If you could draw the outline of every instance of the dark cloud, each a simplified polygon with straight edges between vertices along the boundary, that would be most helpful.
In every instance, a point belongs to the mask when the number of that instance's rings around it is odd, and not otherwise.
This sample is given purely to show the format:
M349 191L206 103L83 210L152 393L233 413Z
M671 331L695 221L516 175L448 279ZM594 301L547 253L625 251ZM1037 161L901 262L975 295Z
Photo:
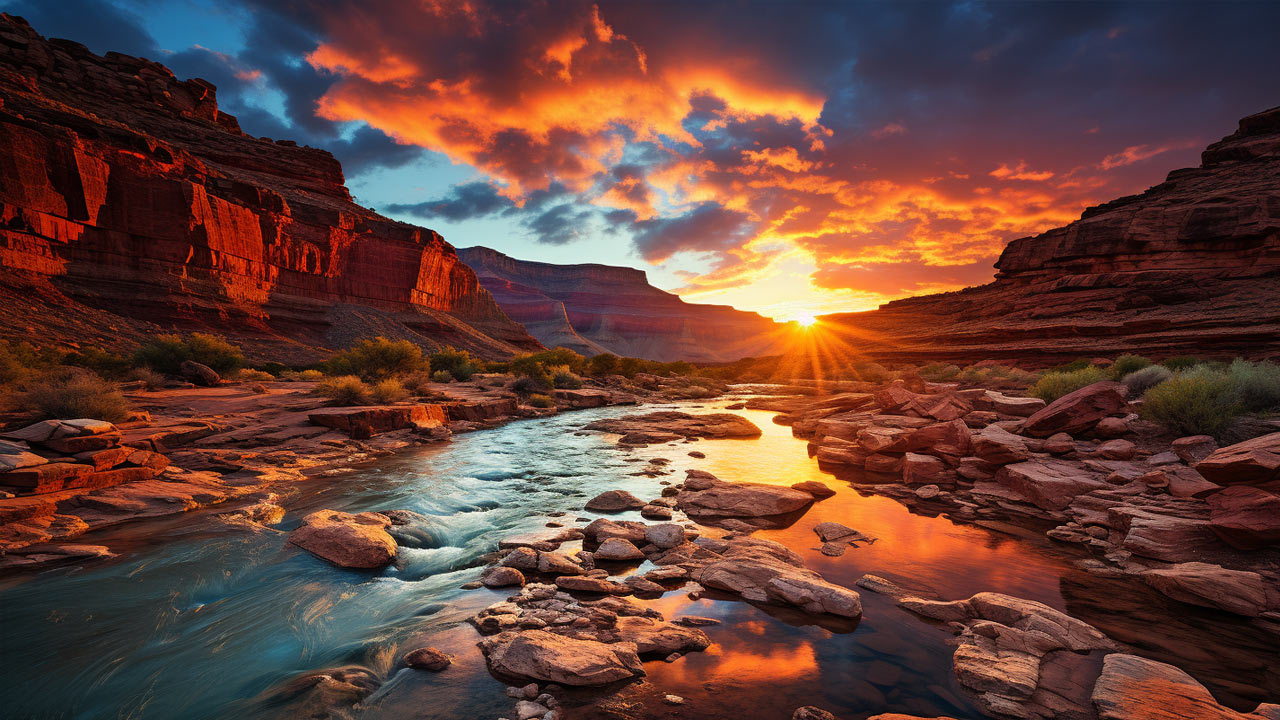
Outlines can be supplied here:
M715 203L708 202L701 204L683 215L667 218L658 218L634 223L633 241L641 256L650 261L662 261L681 251L706 252L724 251L735 247L751 236L754 226L744 213L726 209Z
M444 198L411 204L392 204L387 206L387 210L394 213L403 213L430 220L439 218L454 221L478 218L511 208L513 204L508 198L501 196L493 185L485 182L475 182L454 186L451 190L451 194Z
M583 210L572 204L567 203L555 206L527 220L523 223L533 234L534 239L542 244L559 245L567 244L589 236L590 227L596 213L591 210Z

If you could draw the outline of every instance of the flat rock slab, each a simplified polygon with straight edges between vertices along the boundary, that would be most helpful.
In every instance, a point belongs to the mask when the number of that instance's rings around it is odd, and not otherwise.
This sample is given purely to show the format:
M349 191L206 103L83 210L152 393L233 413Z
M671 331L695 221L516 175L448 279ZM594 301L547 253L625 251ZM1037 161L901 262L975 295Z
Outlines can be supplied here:
M716 413L697 415L674 411L663 411L653 413L598 420L588 424L584 429L626 435L633 433L667 433L681 437L734 438L759 437L762 433L759 427L743 417L730 413Z
M598 686L645 674L635 642L606 643L588 640L580 640L539 630L521 632L504 632L480 641L479 646L491 669L501 675L571 686Z
M386 530L392 523L384 514L366 512L355 515L333 510L320 510L307 515L303 520L303 525L292 532L288 541L319 557L342 567L370 569L384 566L394 561L397 555L397 543Z
M448 420L444 406L420 404L344 407L321 409L308 414L308 420L314 424L343 431L356 438L367 438L379 433L405 429L427 429L443 425Z

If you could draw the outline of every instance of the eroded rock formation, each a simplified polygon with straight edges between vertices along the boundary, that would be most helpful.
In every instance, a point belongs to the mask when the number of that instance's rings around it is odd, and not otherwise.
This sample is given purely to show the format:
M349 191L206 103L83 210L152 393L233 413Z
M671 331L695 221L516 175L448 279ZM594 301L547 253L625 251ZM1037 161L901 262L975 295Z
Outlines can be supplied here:
M643 270L595 264L562 265L518 260L486 247L459 248L458 256L476 271L482 285L492 293L503 309L548 347L563 346L589 356L604 352L663 361L732 361L743 357L775 354L782 349L783 326L761 316L726 306L686 303L675 295L650 285Z
M112 53L99 57L74 41L43 39L22 19L3 14L0 18L0 303L0 335L25 340L34 324L50 339L116 345L161 327L212 328L234 337L253 337L255 351L282 360L315 357L317 348L340 347L361 336L379 334L409 338L428 346L448 343L494 357L539 347L536 341L506 316L445 241L433 231L389 220L352 202L339 162L325 151L243 134L235 118L218 110L214 86L202 79L180 80L158 62Z
M1182 354L1263 357L1280 354L1280 110L1280 107L1241 119L1238 131L1204 150L1201 167L1173 170L1165 181L1138 195L1123 197L1086 210L1078 222L1011 242L999 257L995 282L963 291L897 300L871 312L823 317L828 330L856 337L858 348L881 360L968 362L995 358L1043 364L1081 357L1113 356L1131 350L1158 357Z

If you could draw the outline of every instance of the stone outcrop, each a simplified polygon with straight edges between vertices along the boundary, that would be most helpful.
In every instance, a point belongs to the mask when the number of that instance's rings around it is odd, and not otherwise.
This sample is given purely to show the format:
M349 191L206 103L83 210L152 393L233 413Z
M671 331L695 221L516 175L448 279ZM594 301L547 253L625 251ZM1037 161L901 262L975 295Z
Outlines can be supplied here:
M1225 358L1274 356L1280 348L1280 211L1280 107L1241 119L1238 131L1204 150L1200 167L1172 170L1165 181L1141 193L1086 209L1079 220L1039 235L1013 240L999 257L995 281L976 288L891 302L872 312L823 316L822 324L830 332L856 339L859 352L881 360L917 362L972 362L995 359L1040 364L1134 352L1157 357L1188 354Z
M502 311L449 244L433 231L390 220L352 202L340 164L326 151L241 133L235 118L217 109L215 86L201 79L180 80L158 62L113 53L99 57L77 42L44 39L19 17L0 16L0 271L0 336L26 340L31 318L40 316L47 337L123 348L143 334L164 328L209 329L252 343L255 353L267 358L304 363L362 336L379 334L407 338L429 347L450 343L493 358L540 346Z
M688 303L649 284L643 271L631 268L591 264L560 265L518 260L484 247L460 248L457 255L475 270L483 287L490 291L504 311L548 347L563 346L589 356L604 352L663 361L731 361L742 357L775 354L782 349L786 327L760 315L723 306Z
M385 566L395 560L398 550L397 543L386 530L393 524L391 519L379 513L368 512L353 514L331 510L320 510L303 517L303 524L289 535L289 542L300 547L317 556L342 567L369 569Z
M1114 653L1105 658L1102 672L1092 691L1092 701L1101 720L1168 720L1187 718L1206 720L1275 720L1280 717L1280 705L1263 703L1252 713L1237 712L1218 703L1206 688L1186 673L1173 666L1133 655Z

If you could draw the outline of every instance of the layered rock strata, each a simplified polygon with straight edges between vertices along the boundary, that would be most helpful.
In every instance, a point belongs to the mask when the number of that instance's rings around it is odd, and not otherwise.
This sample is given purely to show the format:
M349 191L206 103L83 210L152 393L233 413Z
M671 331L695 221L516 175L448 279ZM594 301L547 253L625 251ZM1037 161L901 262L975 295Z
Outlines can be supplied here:
M409 338L429 347L450 343L494 358L540 345L506 316L449 244L433 231L389 220L352 202L339 162L326 151L243 134L235 118L217 109L215 86L201 79L181 80L159 63L115 53L99 56L71 41L41 38L23 19L3 14L0 18L0 281L6 308L0 315L0 336L26 340L33 322L51 339L117 345L158 328L211 328L238 338L250 338L265 356L287 361L317 357L319 349L340 347L361 336L379 334Z
M992 358L1042 365L1079 357L1111 356L1131 351L1158 357L1177 355L1272 357L1280 353L1280 210L1280 107L1243 118L1236 132L1206 148L1199 167L1173 170L1165 181L1142 193L1088 208L1076 222L1010 243L999 258L995 282L961 291L894 301L870 312L824 316L826 331L857 338L856 347L881 360L916 362L973 362Z

